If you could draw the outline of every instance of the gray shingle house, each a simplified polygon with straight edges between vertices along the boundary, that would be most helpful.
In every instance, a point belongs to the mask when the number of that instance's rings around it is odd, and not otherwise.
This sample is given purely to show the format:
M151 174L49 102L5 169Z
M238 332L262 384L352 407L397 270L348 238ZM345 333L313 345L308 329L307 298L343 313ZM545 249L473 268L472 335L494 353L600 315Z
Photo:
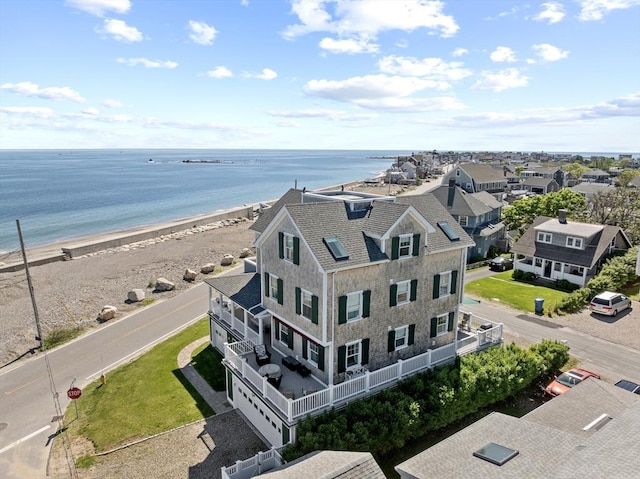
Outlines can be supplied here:
M393 198L348 191L312 192L290 190L254 222L256 258L247 264L244 273L209 279L211 343L225 355L228 400L248 418L271 444L277 447L295 440L297 420L391 386L401 378L455 358L458 309L462 299L462 285L467 252L474 242L432 194Z
M623 230L617 226L581 223L567 220L565 211L561 210L557 219L540 215L512 247L512 251L515 255L514 269L533 273L542 278L549 280L567 280L582 287L598 273L605 260L615 252L628 250L632 246Z
M481 191L485 191L493 195L496 199L501 200L504 198L508 183L506 169L495 168L489 164L464 163L458 165L446 174L442 180L442 184L448 184L450 179L455 179L455 184L469 193L477 193Z
M533 194L543 195L548 193L555 192L559 191L560 187L557 182L552 178L540 177L526 177L520 184L520 188L521 188Z

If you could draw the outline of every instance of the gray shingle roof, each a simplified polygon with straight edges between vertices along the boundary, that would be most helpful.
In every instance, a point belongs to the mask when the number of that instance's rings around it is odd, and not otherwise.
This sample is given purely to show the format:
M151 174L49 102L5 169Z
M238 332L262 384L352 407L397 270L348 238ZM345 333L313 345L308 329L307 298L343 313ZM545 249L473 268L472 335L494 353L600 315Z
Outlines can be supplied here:
M483 164L465 163L457 166L463 170L478 183L496 182L506 180L506 178L502 169L498 169L488 164Z
M258 476L265 479L366 479L386 479L382 471L371 454L367 452L329 451L316 451L284 465L279 468Z
M250 310L261 303L261 290L260 275L256 273L244 273L239 275L223 276L206 279L203 281L246 310ZM255 310L251 312L257 314L260 310Z
M443 185L432 191L433 194L446 209L453 215L468 216L473 217L488 213L496 209L501 207L501 203L492 195L486 191L482 191L477 193L468 193L463 189L456 186L454 190L454 197L452 207L448 206L449 185Z
M289 190L270 207L271 208L264 209L262 213L249 228L250 229L259 233L263 232L271 221L284 205L291 204L302 203L303 190L293 189Z
M534 177L528 177L524 178L521 184L527 186L548 186L552 183L556 183L554 178Z

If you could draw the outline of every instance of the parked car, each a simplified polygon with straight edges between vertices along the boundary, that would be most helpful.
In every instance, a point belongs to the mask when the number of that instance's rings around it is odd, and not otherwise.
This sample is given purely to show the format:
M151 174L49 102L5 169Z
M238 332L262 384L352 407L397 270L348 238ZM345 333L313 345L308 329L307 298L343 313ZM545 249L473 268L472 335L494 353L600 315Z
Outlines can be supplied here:
M489 266L490 269L496 271L503 271L508 270L513 268L513 259L505 256L498 256L490 261Z
M574 386L580 383L590 377L600 379L600 375L593 372L578 368L572 368L558 376L545 388L545 394L549 396L554 397L564 393Z
M633 393L640 395L640 385L631 381L625 380L621 380L615 383L615 385L619 387L627 390Z
M599 294L592 299L590 303L590 310L597 313L615 317L620 312L631 307L631 299L620 293L606 291Z

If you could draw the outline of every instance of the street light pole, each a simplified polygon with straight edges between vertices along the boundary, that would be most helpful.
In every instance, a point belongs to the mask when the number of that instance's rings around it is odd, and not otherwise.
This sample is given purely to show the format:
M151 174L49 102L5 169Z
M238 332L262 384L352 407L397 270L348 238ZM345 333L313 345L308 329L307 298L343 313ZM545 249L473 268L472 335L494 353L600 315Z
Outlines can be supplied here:
M42 338L42 334L39 316L33 287L29 270L24 243L20 226L19 220L16 219L17 228L20 242L24 265L28 284L29 291L31 299L34 312L37 331L37 335L35 339L39 342L39 348L42 349L43 342Z

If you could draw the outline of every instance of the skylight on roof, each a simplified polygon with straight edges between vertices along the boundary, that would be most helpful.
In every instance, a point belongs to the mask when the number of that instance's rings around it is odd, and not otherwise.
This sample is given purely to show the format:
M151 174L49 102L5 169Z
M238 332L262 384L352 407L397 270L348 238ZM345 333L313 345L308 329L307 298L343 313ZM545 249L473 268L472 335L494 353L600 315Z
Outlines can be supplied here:
M339 261L340 260L345 260L349 258L349 256L344 247L341 243L337 237L327 237L322 239L331 253L335 260Z
M440 228L451 241L456 241L460 240L460 236L456 233L448 222L439 222L437 223Z
M520 453L519 451L491 442L473 453L474 456L497 465L501 466Z

